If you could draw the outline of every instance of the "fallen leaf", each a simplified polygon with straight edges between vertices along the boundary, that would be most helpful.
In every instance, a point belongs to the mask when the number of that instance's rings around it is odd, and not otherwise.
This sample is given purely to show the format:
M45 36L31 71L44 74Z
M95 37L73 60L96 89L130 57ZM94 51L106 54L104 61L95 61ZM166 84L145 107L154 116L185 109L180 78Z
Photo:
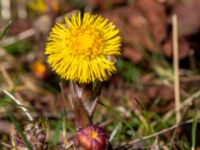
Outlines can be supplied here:
M123 55L127 58L131 60L131 62L135 63L133 64L137 64L141 62L142 62L143 58L143 56L141 52L134 48L129 46L125 46L127 47L124 47L122 53L123 51Z

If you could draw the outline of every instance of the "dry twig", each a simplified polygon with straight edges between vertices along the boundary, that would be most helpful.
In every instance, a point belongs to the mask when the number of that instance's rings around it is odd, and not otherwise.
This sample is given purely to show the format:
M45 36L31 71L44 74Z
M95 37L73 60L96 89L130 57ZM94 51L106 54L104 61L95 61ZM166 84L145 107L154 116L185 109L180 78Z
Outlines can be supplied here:
M26 39L32 36L36 33L36 30L32 28L30 29L29 29L18 34L18 35L4 39L5 40L0 41L0 45L3 46L9 45L14 43L18 41Z
M127 146L128 144L130 148L131 145L133 145L141 141L156 137L160 135L175 129L180 126L183 125L190 123L194 120L191 119L183 123L179 123L172 126L168 128L166 128L160 131L147 136L142 137L138 139L133 140L123 144L123 145L120 146L116 148L114 148L115 150L119 149L123 149L123 147Z
M178 47L178 30L177 17L178 16L174 15L172 17L173 37L172 35L173 41L173 57L174 65L173 63L174 69L174 83L175 97L175 101L176 117L176 123L180 122L181 117L180 110L180 93L179 76L179 64Z
M21 101L16 98L11 94L7 91L5 90L2 91L8 96L18 105L19 105L20 109L24 112L30 121L31 121L35 120L33 118L28 111L26 107L23 107L22 103L20 102Z

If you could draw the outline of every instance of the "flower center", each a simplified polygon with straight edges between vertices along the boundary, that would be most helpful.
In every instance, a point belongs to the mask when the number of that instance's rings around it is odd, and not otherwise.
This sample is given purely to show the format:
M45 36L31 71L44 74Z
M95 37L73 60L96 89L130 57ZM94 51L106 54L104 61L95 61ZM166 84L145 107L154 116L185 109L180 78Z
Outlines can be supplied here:
M86 28L87 27L83 28L84 27L76 29L75 29L71 31L69 39L69 45L70 53L74 56L83 56L86 58L91 59L95 58L102 53L103 42L103 38L98 30L92 29L88 27Z
M95 131L91 132L91 136L90 134L91 138L95 139L97 136L97 132L96 133Z

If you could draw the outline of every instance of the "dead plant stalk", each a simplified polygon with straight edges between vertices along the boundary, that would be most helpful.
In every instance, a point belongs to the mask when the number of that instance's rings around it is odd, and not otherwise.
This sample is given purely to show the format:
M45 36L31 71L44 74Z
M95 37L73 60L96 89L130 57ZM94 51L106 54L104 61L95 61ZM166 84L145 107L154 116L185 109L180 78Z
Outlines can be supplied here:
M173 60L174 76L174 84L175 98L175 102L176 118L176 123L179 123L181 119L180 108L180 91L179 74L179 63L178 46L178 26L177 15L174 14L172 17L172 22L173 36L172 34L173 42Z
M27 118L31 121L33 121L33 117L31 115L28 111L26 107L24 107L20 101L21 100L19 100L12 95L12 94L5 90L3 90L3 93L7 95L9 97L18 105L19 105L20 109L26 114Z

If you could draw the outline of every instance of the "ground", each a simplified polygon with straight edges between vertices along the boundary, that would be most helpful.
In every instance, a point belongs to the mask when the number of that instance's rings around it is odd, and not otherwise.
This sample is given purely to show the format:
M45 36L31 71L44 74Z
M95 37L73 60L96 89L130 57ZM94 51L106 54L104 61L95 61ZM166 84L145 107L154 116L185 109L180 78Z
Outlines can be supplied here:
M12 145L11 139L18 134L27 136L24 127L31 123L24 110L20 109L24 106L35 120L44 125L48 130L48 135L45 140L48 147L47 149L59 149L57 146L64 141L67 146L72 141L77 129L77 113L71 105L71 101L73 101L73 92L70 81L62 79L51 68L44 53L48 35L53 25L57 22L62 23L65 15L70 16L72 12L76 12L79 10L103 16L114 23L119 30L122 38L121 56L117 56L116 66L117 72L108 80L101 84L101 92L96 95L99 99L92 120L93 124L97 124L103 128L109 136L109 141L113 149L196 149L200 148L199 136L200 134L199 121L199 101L200 93L199 89L200 77L199 63L200 53L199 35L200 23L200 0L194 0L92 0L87 0L83 1L79 0L49 0L13 1L1 0L0 33L0 149L9 149ZM15 102L8 94L9 93L20 101L20 104ZM178 44L178 55L175 55L176 49L173 44ZM176 19L172 20L173 16L177 17L178 26L175 25ZM178 41L176 41L176 28L177 32ZM180 107L180 112L175 109ZM37 1L43 2L37 5ZM7 8L6 1L10 7ZM41 129L40 134L44 132ZM180 103L176 102L180 99Z

